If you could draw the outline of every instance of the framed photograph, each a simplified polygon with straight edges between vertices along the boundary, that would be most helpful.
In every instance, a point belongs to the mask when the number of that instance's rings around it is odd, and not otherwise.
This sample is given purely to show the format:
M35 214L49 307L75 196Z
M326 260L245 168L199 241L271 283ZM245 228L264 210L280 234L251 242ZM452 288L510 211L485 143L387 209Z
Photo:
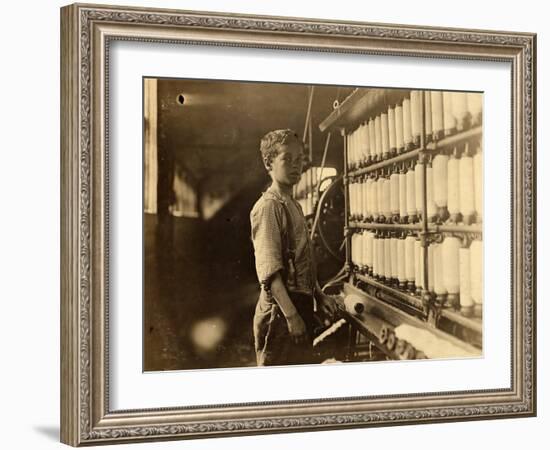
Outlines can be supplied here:
M99 444L535 416L536 412L536 176L536 35L529 33L459 29L77 4L61 8L61 226L61 323L61 441L74 446Z

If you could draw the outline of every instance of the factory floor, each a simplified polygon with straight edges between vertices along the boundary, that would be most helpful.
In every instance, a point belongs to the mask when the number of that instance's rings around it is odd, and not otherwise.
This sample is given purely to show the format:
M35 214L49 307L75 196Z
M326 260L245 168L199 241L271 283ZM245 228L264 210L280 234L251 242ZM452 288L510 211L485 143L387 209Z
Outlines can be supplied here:
M255 366L255 356L253 346L252 319L259 289L248 260L241 260L238 252L231 252L231 245L227 245L225 251L212 245L212 240L203 223L192 219L170 219L170 223L160 227L155 216L145 216L144 281L144 371L153 371Z

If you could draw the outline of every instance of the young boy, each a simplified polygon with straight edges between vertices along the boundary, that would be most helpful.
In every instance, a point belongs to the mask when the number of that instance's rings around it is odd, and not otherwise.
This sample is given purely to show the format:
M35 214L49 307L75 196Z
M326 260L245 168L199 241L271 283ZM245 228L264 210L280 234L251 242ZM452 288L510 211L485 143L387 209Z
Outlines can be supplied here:
M281 365L314 363L313 353L314 295L318 306L325 314L331 316L337 311L334 300L322 292L317 281L313 251L304 216L300 206L292 196L292 188L301 178L303 159L303 145L295 132L289 129L270 131L261 140L260 150L265 167L272 180L272 184L255 204L250 213L252 242L254 246L256 270L261 289L260 296L256 308L253 322L257 365Z

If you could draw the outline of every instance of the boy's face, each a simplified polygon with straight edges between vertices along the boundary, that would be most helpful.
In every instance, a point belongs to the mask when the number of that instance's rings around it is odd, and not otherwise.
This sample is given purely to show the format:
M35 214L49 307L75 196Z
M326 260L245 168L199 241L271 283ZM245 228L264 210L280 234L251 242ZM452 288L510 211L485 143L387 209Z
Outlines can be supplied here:
M303 163L303 155L302 146L296 142L292 142L292 143L280 145L278 154L272 161L270 173L271 178L281 184L291 186L296 184L299 180L301 176Z

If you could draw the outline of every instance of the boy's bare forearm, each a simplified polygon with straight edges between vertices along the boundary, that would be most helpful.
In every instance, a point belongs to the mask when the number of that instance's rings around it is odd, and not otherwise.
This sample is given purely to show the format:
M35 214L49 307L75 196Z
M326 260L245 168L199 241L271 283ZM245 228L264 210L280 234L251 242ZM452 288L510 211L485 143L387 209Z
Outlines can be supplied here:
M274 277L271 284L271 291L284 316L288 318L294 316L298 312L289 296L280 274L279 271Z

